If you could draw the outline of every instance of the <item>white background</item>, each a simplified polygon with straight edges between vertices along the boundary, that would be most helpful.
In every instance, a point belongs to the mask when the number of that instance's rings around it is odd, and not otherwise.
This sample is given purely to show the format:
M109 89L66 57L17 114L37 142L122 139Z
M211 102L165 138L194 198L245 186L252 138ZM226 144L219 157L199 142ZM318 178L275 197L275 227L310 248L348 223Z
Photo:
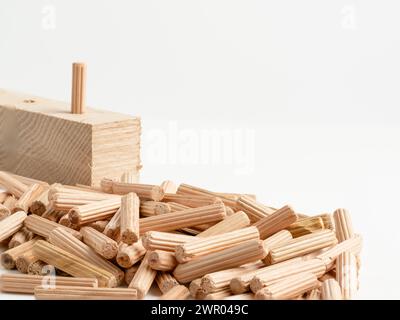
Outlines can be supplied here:
M219 191L256 193L260 200L273 207L291 203L299 212L311 214L330 212L339 207L349 208L355 228L364 238L364 246L360 298L399 299L399 216L400 146L399 89L400 85L399 0L330 1L312 0L258 1L206 0L112 1L0 0L0 87L70 101L71 65L72 61L85 61L88 66L87 102L93 106L142 116L143 126L143 182L158 183L167 178ZM210 134L215 140L206 140Z

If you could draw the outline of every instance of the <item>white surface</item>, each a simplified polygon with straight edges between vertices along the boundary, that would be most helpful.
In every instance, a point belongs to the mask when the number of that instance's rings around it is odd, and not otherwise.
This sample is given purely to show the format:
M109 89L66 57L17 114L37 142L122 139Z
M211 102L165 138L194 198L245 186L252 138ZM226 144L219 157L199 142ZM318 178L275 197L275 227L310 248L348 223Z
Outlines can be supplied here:
M400 24L397 14L400 8L399 1L310 1L183 1L56 1L0 0L0 51L0 87L66 100L70 100L71 62L79 59L88 62L88 102L92 105L143 116L143 182L158 183L167 178L216 190L256 193L263 202L275 206L291 203L299 212L311 213L330 212L339 207L347 207L352 214L356 230L364 236L364 246L360 298L400 298L397 288L400 281L395 275L400 266L397 198L399 194L400 131L399 102L400 73L398 32ZM225 135L219 140L216 129Z

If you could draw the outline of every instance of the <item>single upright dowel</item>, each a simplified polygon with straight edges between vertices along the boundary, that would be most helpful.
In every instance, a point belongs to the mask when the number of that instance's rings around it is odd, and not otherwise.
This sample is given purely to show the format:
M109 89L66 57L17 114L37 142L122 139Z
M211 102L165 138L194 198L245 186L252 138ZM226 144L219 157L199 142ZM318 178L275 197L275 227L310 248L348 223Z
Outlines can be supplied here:
M355 255L348 251L341 254L337 257L336 264L336 279L338 282L341 289L342 297L346 300L350 300L354 297L357 290L357 264Z
M297 220L297 215L291 207L287 205L277 210L271 214L259 220L254 224L258 229L260 233L260 239L264 239L272 235L277 232L286 228Z
M180 283L187 283L206 274L243 265L247 263L254 262L264 258L266 254L262 242L257 240L251 240L223 250L206 255L177 266L173 274Z
M122 242L128 244L132 244L138 241L139 237L139 207L140 203L139 199L135 193L129 193L121 198L120 219L120 226L121 238Z
M23 227L24 220L26 219L27 215L24 211L20 211L11 215L0 221L0 241L2 241L10 237L11 236Z
M228 216L223 220L203 231L196 236L199 237L206 237L218 235L220 234L237 230L250 226L250 220L247 215L247 214L242 211L238 211L232 215Z
M25 192L28 187L27 185L21 182L17 179L11 175L3 171L0 171L0 187L2 187L11 194L18 198L20 198L24 192Z
M256 293L255 298L261 300L282 300L291 299L297 297L310 290L318 286L318 279L314 274L310 273L301 273L296 275L285 278L267 287L262 288Z
M137 290L137 294L139 299L143 299L149 290L158 272L154 270L149 266L148 261L148 257L149 253L147 253L143 259L134 277L129 285L130 290L131 289L135 289Z
M83 242L93 249L95 251L102 256L107 259L112 259L117 256L118 248L118 243L112 239L108 238L107 236L100 232L90 227L84 227L80 229L83 238Z
M202 238L179 245L175 249L175 254L178 262L183 263L214 252L219 251L238 245L247 241L254 240L259 240L259 232L257 228L253 226L245 228L213 236Z
M354 233L350 216L347 210L343 209L338 209L334 211L333 215L338 242L342 242L342 241L350 239L350 238L354 237Z
M144 184L132 183L125 183L112 180L112 179L105 178L101 181L101 185L103 192L111 193L115 194L124 195L132 192L137 194L138 197L142 200L151 200L158 201L162 200L164 196L164 192L160 186Z
M83 63L73 63L72 72L72 86L71 109L71 113L76 114L81 114L85 113L85 109L86 99L85 100L86 92L86 65Z

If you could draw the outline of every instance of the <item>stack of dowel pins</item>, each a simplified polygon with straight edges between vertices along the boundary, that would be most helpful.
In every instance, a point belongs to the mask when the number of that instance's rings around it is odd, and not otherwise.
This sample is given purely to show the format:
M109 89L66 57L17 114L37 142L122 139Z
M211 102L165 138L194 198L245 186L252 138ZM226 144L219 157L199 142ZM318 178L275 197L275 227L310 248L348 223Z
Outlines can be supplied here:
M161 299L312 299L351 299L357 291L362 239L353 230L348 212L339 208L331 215L326 213L310 217L296 212L288 205L276 209L258 202L254 195L213 192L184 184L177 187L169 180L159 186L133 183L128 173L117 179L104 178L99 187L52 185L0 171L0 186L6 190L0 193L0 241L9 248L1 254L1 265L7 269L16 269L20 272L1 275L1 288L2 292L34 294L37 299L143 299L155 281L161 292Z

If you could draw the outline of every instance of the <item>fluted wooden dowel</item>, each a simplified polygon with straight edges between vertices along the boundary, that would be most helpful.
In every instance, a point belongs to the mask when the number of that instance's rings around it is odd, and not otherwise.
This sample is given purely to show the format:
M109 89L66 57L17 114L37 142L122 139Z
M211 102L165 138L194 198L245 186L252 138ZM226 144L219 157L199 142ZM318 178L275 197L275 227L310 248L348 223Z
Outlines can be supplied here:
M162 295L160 299L163 300L186 300L190 295L189 289L186 286L182 285L177 285L179 286L175 286Z
M155 280L160 290L163 294L167 292L172 288L179 285L178 281L168 272L166 272L158 271Z
M38 184L33 184L29 186L28 187L15 204L14 209L13 207L13 212L23 211L27 213L28 213L29 209L32 204L41 194L45 189L44 185Z
M16 265L15 264L17 258L27 252L33 248L33 246L38 239L36 238L33 239L22 244L18 246L8 250L4 252L0 255L0 258L2 266L6 269L14 269Z
M83 63L74 62L72 66L72 85L71 108L71 114L81 114L85 113L86 105L86 65Z
M121 206L121 198L112 198L110 199L97 201L89 204L73 207L69 212L69 218L74 225L80 225L98 220L102 220L113 216Z
M321 217L309 217L307 218L303 218L298 220L285 229L289 230L295 239L296 238L317 231L321 230L325 228L323 220Z
M272 248L278 245L286 243L293 239L292 235L289 231L285 230L282 230L267 238L263 241L263 244L267 253L267 254L266 258L262 259L265 264L269 264L270 263L269 252Z
M348 300L353 299L357 290L357 264L355 255L347 251L342 253L337 257L336 264L336 280L338 281L343 299Z
M347 210L343 209L338 209L333 213L334 223L335 223L336 235L339 243L340 242L350 239L354 237L354 233L350 215L349 214Z
M119 246L117 255L116 260L119 266L123 267L124 268L128 268L132 266L136 263L140 261L146 253L146 249L143 247L142 242L140 239L139 241L131 245L129 245L122 243Z
M10 237L11 236L23 227L24 220L26 219L27 215L24 211L19 211L7 217L0 221L0 241L2 241Z
M86 244L103 257L107 259L112 259L117 256L118 248L118 243L112 239L108 237L102 233L90 227L84 227L80 229L83 238L83 242Z
M117 280L112 273L96 266L89 262L51 244L42 240L38 240L34 245L33 250L35 255L41 260L75 277L88 277L97 278L100 287L115 287L117 284Z
M127 285L129 285L133 278L139 266L137 264L129 268L125 269L125 274L124 278L126 286Z
M311 273L301 273L296 275L288 277L277 282L267 287L261 289L256 293L255 298L261 300L280 300L291 299L297 297L302 294L318 286L319 283L316 276Z
M141 217L147 217L172 212L172 211L168 203L161 202L155 201L144 201L140 203L140 213Z
M38 196L32 203L29 208L29 211L34 214L41 216L45 213L49 204L48 195L50 188L49 186L45 186L42 191Z
M262 242L257 240L252 240L229 248L200 257L199 258L177 266L173 273L177 280L181 283L187 283L206 274L222 270L224 269L236 267L241 265L259 260L265 257L265 251Z
M249 227L229 232L213 236L202 238L179 245L175 249L175 254L177 259L179 263L183 263L214 252L219 251L238 245L247 241L254 240L259 240L259 230L255 227Z
M122 242L128 244L132 244L138 241L139 237L139 206L140 204L139 199L136 194L130 193L122 197L121 201L120 216L121 214L120 220L120 224L121 238Z
M3 171L0 171L0 187L2 187L8 191L11 194L18 198L21 197L28 187L27 185L21 182L13 176Z
M119 209L112 217L109 221L104 230L103 233L110 238L116 241L119 241L120 239L120 228L121 214L121 210Z
M31 240L35 237L34 233L33 233L26 228L27 227L22 227L21 229L12 236L8 244L8 248L10 249L18 246L26 242Z
M207 237L216 235L237 230L250 226L250 220L247 215L247 214L242 211L239 211L229 216L223 220L203 231L196 236L199 237Z
M253 223L258 221L270 215L275 212L275 210L264 205L247 196L241 196L237 202L239 209L245 212Z
M148 261L148 257L149 253L147 253L143 259L134 277L128 287L131 289L135 289L137 290L137 294L139 299L143 299L149 290L158 272L154 270L149 266Z
M165 193L170 193L175 194L177 190L178 187L177 186L174 182L169 180L166 180L162 182L160 186L164 192Z
M160 250L164 251L175 252L175 247L181 244L185 243L189 241L198 240L192 236L186 235L178 234L163 232L153 231L149 231L144 234L142 238L142 242L144 247L148 250L154 251L155 250Z
M103 191L109 193L124 195L132 192L136 194L142 200L151 200L158 201L162 200L164 196L164 192L160 186L146 184L130 183L126 183L115 181L111 179L104 178L101 182L101 186Z
M96 278L76 278L72 277L50 276L29 275L23 274L4 274L0 276L0 286L2 292L15 293L20 293L33 294L35 287L40 286L46 286L48 289L52 286L66 286L93 287L97 287L98 283Z
M82 240L82 236L81 233L77 231L67 227L63 226L62 225L49 220L45 219L42 217L35 215L30 215L25 219L24 223L25 227L34 233L45 238L47 238L52 230L59 227L65 228L65 230L69 232L77 238Z
M143 234L148 231L171 231L187 227L189 227L207 223L217 222L223 220L226 216L225 207L221 202L213 205L202 207L189 209L178 212L176 212L150 217L140 219L140 233Z
M336 236L334 232L330 230L323 230L311 234L296 238L285 243L277 246L271 249L269 255L271 263L276 263L296 257L304 255L316 250L332 246L336 244L337 242Z
M267 267L267 268L258 270L257 273L250 282L250 288L253 293L258 292L262 287L268 286L277 282L287 277L295 275L300 273L307 272L314 274L317 278L322 276L326 272L326 268L324 264L321 260L317 259L313 259L306 261L300 261L296 264L284 264L279 268Z
M211 204L220 203L221 201L218 197L212 196L206 196L202 195L202 196L186 194L174 194L169 193L165 194L162 201L168 203L175 203L189 207L193 208L211 205Z
M81 241L80 241L73 236L67 231L61 228L57 228L52 230L49 236L48 241L54 245L74 255L91 263L96 266L108 271L114 275L118 281L118 283L121 283L124 277L124 272L112 263L106 260L96 253L97 252Z
M137 300L137 291L133 289L119 288L94 288L84 287L62 286L57 286L53 288L44 288L39 286L35 288L34 293L36 299L41 300Z
M289 226L297 220L297 215L291 207L287 205L277 210L271 214L259 220L254 224L258 229L260 233L260 239L264 239L270 236L279 231L283 230Z
M149 252L149 254L148 261L151 268L158 271L171 271L176 267L177 263L177 261L174 253L165 251L157 250Z
M342 300L343 298L342 294L341 289L338 283L335 279L328 279L322 282L321 291L321 299L324 300Z

